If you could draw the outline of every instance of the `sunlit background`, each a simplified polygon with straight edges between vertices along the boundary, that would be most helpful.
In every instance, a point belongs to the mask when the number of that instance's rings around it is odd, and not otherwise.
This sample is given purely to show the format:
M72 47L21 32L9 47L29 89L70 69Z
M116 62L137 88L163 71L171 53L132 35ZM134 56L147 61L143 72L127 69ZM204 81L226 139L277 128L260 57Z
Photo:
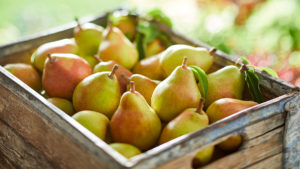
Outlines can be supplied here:
M0 45L3 44L13 42L21 38L73 21L75 16L80 17L99 14L123 6L128 6L136 8L143 12L145 12L155 7L162 9L172 20L174 29L183 34L190 37L204 42L230 54L247 56L253 65L259 66L270 67L277 71L279 77L296 85L300 86L300 4L299 0L191 0L89 0L80 1L72 0L44 0L40 1L30 0L0 0L0 14L1 18L0 27Z

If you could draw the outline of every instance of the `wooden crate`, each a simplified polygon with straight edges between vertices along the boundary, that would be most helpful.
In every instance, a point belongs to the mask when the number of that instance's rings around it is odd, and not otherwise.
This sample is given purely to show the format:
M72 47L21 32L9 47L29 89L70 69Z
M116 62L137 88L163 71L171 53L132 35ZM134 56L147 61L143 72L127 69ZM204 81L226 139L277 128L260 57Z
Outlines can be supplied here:
M215 123L199 131L178 138L150 150L129 160L117 153L105 143L70 117L50 103L44 98L0 66L0 167L4 169L21 168L43 169L48 168L57 169L61 168L74 169L119 169L135 169L166 168L170 169L185 168L191 168L192 159L197 152L209 146L214 145L234 135L241 134L244 140L242 147L237 151L215 161L202 168L231 168L300 168L300 99L299 88L281 80L257 71L260 79L263 92L268 101L238 113ZM29 63L29 58L36 47L46 42L71 37L75 23L72 23L9 45L0 46L0 65L8 63L19 62ZM205 44L191 40L176 33L160 23L156 23L160 29L168 35L174 43L187 44L211 48ZM216 51L214 65L215 69L235 62L234 57L226 55L220 51ZM106 23L107 14L93 18L86 18L83 22L92 22L102 25Z

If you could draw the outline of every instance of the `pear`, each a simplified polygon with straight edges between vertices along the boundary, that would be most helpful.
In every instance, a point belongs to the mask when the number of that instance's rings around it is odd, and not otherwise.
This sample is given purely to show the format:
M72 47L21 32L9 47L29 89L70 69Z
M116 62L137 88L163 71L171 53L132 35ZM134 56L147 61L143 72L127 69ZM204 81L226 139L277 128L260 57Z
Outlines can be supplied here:
M110 144L111 147L118 152L124 156L124 157L129 158L133 157L139 154L141 154L141 151L139 149L132 145L124 143L114 143Z
M210 123L213 123L226 117L236 113L244 109L257 105L258 103L251 101L245 101L237 99L229 98L224 98L217 100L210 105L206 111L209 118ZM220 148L224 150L233 151L237 149L238 149L242 142L242 137L238 135L233 137L232 137L225 141L220 144L219 145Z
M82 111L78 112L71 117L73 118L82 125L90 131L100 138L100 139L105 140L106 136L107 128L109 124L109 119L104 115L95 111L85 110L86 111Z
M95 55L98 51L99 46L102 40L102 35L104 28L98 25L92 23L88 23L80 24L78 20L76 18L76 20L78 24L75 28L74 31L74 37L76 42L78 46L78 55L83 56L91 56Z
M73 54L50 54L45 62L45 66L42 77L42 83L43 87L47 93L51 97L58 97L67 99L71 99L75 88L78 83L93 72L89 64L85 60L78 56Z
M127 80L129 81L133 81L135 84L135 90L141 94L145 98L149 105L150 103L151 105L151 98L154 90L159 83L159 82L153 80L145 76L138 74L134 74ZM125 76L124 78L126 78Z
M165 50L167 46L166 45L161 39L157 38L155 38L155 39L148 43L146 47L145 53L146 57L149 57L160 53Z
M64 39L56 41L46 43L37 48L37 50L32 54L31 58L31 62L38 70L42 72L44 68L45 61L48 55L54 53L71 53L75 54L78 50L78 48L74 40L75 39Z
M97 65L99 62L97 58L93 56L79 56L81 57L89 63L92 69L96 66L94 65Z
M75 113L75 111L73 107L73 104L68 100L62 98L52 97L53 98L48 98L47 100L57 107L63 111L67 114L71 116Z
M231 65L223 67L215 72L209 74L207 78L208 78L208 87L206 101L206 107L207 107L212 103L217 100L223 98L231 98L242 99L243 92L244 88L244 79L242 74L239 69L235 66Z
M96 111L105 115L110 118L117 108L119 103L120 97L120 87L115 73L118 68L118 65L115 65L110 73L109 71L95 73L82 80L76 87L73 94L73 104L76 111L87 110L91 110Z
M99 51L97 57L104 61L114 60L115 61L119 64L128 69L130 69L137 63L138 59L138 53L136 48L135 45L130 42L117 27L115 27L110 24L104 33L104 38L100 46Z
M119 83L120 87L121 94L122 93L124 93L127 89L127 80L121 77L123 73L126 77L130 77L132 74L129 70L120 65L119 66L118 71L115 73ZM93 72L95 73L98 72L108 71L112 70L113 66L118 63L114 62L116 61L111 61L103 62L105 61L100 61L94 68Z
M159 144L162 144L178 137L189 133L197 131L207 126L208 126L209 122L208 116L206 114L203 110L204 103L204 99L201 99L198 108L189 108L185 110L175 118L168 123L164 128L160 137ZM209 146L211 147L206 148L198 153L197 154L195 158L202 165L207 164L211 159L213 154L214 148L214 146Z
M133 70L133 73L138 74L140 74L148 77L152 79L159 80L163 80L166 76L163 71L160 65L160 54L159 54L143 59L136 64Z
M18 78L26 84L33 89L37 91L41 90L42 87L41 82L41 78L39 74L34 67L28 64L20 63L16 63L12 64L8 64L4 66L5 69Z
M141 150L146 150L150 148L155 145L160 134L161 128L161 123L159 118L155 112L148 104L144 97L134 89L134 82L130 82L131 86L130 91L124 93L121 98L119 107L118 107L111 120L110 127L111 134L114 141L117 142L127 143L135 146Z
M187 67L187 57L185 57L183 62L181 66L176 67L172 74L160 83L158 85L155 89L152 96L151 101L151 107L155 110L162 121L169 121L176 117L180 113L187 108L193 107L197 107L199 101L201 97L201 95L192 71L191 69Z
M136 32L137 22L136 17L130 16L126 13L126 14L119 11L117 11L112 14L114 19L112 22L114 26L118 27L123 33L126 37L132 41L134 40Z
M185 56L187 57L189 61L189 65L193 65L197 66L201 68L206 72L211 66L213 62L213 57L209 51L205 48L199 47L194 47L186 45L181 44L177 44L169 47L161 54L161 58L160 60L161 66L166 75L170 75L175 68L180 65L182 60Z

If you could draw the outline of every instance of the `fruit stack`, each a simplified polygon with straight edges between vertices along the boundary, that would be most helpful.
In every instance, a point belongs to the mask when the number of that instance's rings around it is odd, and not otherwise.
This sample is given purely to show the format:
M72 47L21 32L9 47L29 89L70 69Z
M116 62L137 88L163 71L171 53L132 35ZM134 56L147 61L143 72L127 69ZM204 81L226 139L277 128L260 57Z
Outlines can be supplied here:
M91 23L78 24L74 30L74 37L70 39L64 39L44 44L37 48L31 58L32 65L17 63L4 66L7 70L19 78L30 87L39 92L53 104L69 115L101 139L111 145L111 147L126 157L130 158L154 147L186 134L197 131L221 119L257 104L255 101L242 101L245 82L243 73L246 69L231 65L206 75L213 63L213 55L215 50L181 44L170 45L160 33L141 47L138 41L142 36L138 32L140 24L138 19L127 15L117 15L105 28ZM242 136L234 136L219 144L217 148L226 151L233 151L239 148L242 142ZM212 159L215 147L211 146L198 153L194 160L197 165L205 165Z

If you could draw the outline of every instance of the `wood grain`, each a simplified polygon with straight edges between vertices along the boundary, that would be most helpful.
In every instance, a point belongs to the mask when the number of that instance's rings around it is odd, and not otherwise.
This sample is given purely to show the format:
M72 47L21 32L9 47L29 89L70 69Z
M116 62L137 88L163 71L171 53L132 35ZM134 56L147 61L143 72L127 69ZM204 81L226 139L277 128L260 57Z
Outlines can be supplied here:
M265 159L259 162L248 167L245 168L247 169L280 169L282 166L282 153L280 153Z

